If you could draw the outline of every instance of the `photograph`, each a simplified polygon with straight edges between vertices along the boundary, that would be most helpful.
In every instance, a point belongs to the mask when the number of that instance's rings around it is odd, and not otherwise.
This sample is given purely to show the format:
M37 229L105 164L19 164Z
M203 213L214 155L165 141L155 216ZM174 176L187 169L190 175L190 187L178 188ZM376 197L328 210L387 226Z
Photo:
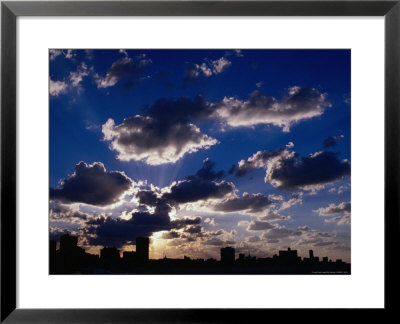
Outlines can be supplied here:
M351 275L351 49L232 49L137 49L50 48L49 53L49 275Z

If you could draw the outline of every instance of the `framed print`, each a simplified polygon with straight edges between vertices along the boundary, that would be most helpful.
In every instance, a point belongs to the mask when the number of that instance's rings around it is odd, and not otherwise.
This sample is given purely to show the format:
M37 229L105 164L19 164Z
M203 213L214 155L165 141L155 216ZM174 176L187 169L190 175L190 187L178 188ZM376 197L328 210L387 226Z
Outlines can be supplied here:
M399 5L397 1L256 1L66 2L62 1L34 2L2 1L2 59L1 148L2 152L1 245L1 320L7 322L169 322L231 322L238 316L266 316L271 309L367 309L392 310L394 300L389 296L398 281L392 266L398 232L398 163Z

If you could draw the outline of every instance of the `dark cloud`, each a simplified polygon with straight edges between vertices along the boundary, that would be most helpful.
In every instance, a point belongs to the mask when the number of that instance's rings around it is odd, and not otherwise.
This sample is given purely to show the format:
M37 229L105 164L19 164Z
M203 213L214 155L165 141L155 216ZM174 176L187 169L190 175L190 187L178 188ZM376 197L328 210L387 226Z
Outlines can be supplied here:
M104 206L117 202L121 195L130 188L133 182L125 173L117 171L107 171L101 162L95 162L92 164L87 164L83 162L79 162L75 167L75 172L67 178L62 180L60 186L56 188L50 188L50 199L64 203L84 203L93 205Z
M197 171L195 175L193 176L189 176L185 179L190 180L198 178L196 179L201 179L207 181L215 180L220 179L224 177L225 173L223 170L216 172L213 169L215 165L216 164L207 158L203 163L203 167Z
M170 187L170 192L164 194L163 197L167 199L176 203L182 203L195 202L201 200L206 200L212 198L222 198L227 195L233 193L235 189L234 185L230 182L224 181L217 183L213 181L208 181L197 178L193 179L180 181Z
M267 170L265 178L265 183L269 182L280 189L289 190L303 189L314 190L318 187L341 179L350 175L350 162L347 160L339 160L338 153L323 151L318 152L305 157L299 158L297 153L290 150L295 145L290 141L285 148L280 148L276 150L259 151L246 160L241 160L238 165L231 168L230 173L240 177L252 170L259 168L264 168ZM294 204L302 202L302 197L293 197L292 202L282 203L282 209L288 208Z
M302 234L300 231L294 231L285 227L286 226L275 226L264 233L263 234L263 238L266 239L272 239L277 240L289 237L298 236Z
M145 211L133 211L130 219L108 217L95 228L94 236L89 238L90 243L93 245L103 245L120 247L125 244L134 243L137 237L150 237L155 232L166 230L170 230L172 228L169 213L172 209L171 206L163 201L158 201L156 205L153 213Z
M223 246L232 245L236 244L236 241L232 240L223 240L219 238L215 237L210 237L203 241L202 242L203 245L219 246Z
M106 220L106 217L102 216L99 217L90 219L85 223L88 225L97 225L95 226L103 224Z
M214 198L222 198L229 194L233 193L235 189L233 183L225 181L217 182L211 180L222 178L224 171L213 171L214 163L208 159L206 159L203 164L202 168L197 171L194 175L187 176L185 179L171 185L168 192L164 192L162 195L158 195L154 192L149 190L142 190L137 192L136 196L138 199L140 204L151 206L155 206L162 203L171 205L192 202Z
M295 156L282 159L269 167L265 180L271 183L280 189L289 190L295 190L300 188L309 189L315 186L322 185L342 179L343 177L350 176L350 163L346 160L339 160L336 153L323 151L301 158L301 161Z
M138 161L142 160L151 165L157 165L167 163L173 163L180 159L187 153L192 153L202 149L207 149L213 145L217 144L217 140L202 133L198 127L189 120L201 117L202 113L207 107L203 98L198 96L193 100L185 97L176 100L168 99L161 99L155 102L151 107L144 109L144 115L138 115L127 118L119 125L115 125L114 119L110 119L102 126L102 130L105 140L110 142L109 148L118 152L117 158L124 161L134 160Z
M179 238L181 237L181 233L176 231L168 231L170 232L163 233L161 237L161 239L174 239Z
M256 220L251 222L250 222L248 227L247 230L250 231L262 231L274 228L274 225L271 224L265 221L260 221Z
M341 135L338 135L340 136L330 136L326 138L323 142L323 148L335 147L337 145L337 141L345 136Z
M268 206L272 204L271 200L267 197L260 193L254 194L250 194L245 192L242 197L237 197L226 200L215 205L213 209L217 211L231 212L240 211L247 211L253 213L259 212L263 210Z
M261 241L261 238L258 236L250 236L246 237L246 242L251 243L256 243Z
M58 227L50 227L49 232L49 239L52 240L56 241L60 241L60 237L63 235L67 234L72 235L76 234L75 232L70 230L57 228Z
M151 117L166 124L187 123L195 121L206 121L213 112L212 105L205 99L203 95L198 95L193 98L187 97L181 97L176 99L166 98L161 98L154 102L151 106L142 108L143 115Z
M171 221L171 227L176 229L180 229L185 227L189 225L197 225L201 224L201 217L196 217L192 218L184 218L176 219Z
M128 78L136 77L140 75L144 72L146 68L151 62L150 58L149 60L144 54L134 58L130 58L126 56L120 59L113 63L109 69L104 77L102 77L96 74L95 77L98 88L105 88L113 86L118 83L121 79ZM134 80L130 80L130 82L135 82Z
M170 227L168 215L161 215L156 213L152 214L147 212L134 212L130 220L126 220L119 218L114 218L108 217L105 222L98 226L95 231L95 237L89 237L89 241L91 245L115 246L120 247L126 244L135 244L136 237L149 237L155 232L165 230L169 230Z
M150 206L154 206L159 202L159 198L158 198L156 193L150 190L142 190L137 192L136 196L139 200L139 203L142 204Z
M195 234L201 231L201 217L188 218L188 217L171 220L169 214L173 208L161 198L155 204L154 212L142 211L136 211L132 212L131 219L113 218L115 217L100 218L95 221L93 220L87 222L88 225L93 225L94 227L92 232L94 235L88 238L91 245L100 245L121 247L125 244L134 244L136 237L149 237L154 233L160 231L169 231L162 235L172 238L177 235L175 230L179 229L183 229L185 233L191 233Z
M268 162L272 160L277 158L281 158L290 156L295 153L290 153L288 149L293 147L293 143L289 142L285 148L279 148L275 150L271 150L259 151L254 154L246 160L239 161L238 165L233 165L229 171L230 174L233 174L238 177L242 177L251 171L260 168L266 167Z
M64 205L53 201L50 204L49 212L50 216L50 220L60 220L73 222L80 221L85 221L89 216L85 213L75 209L71 209L68 205Z

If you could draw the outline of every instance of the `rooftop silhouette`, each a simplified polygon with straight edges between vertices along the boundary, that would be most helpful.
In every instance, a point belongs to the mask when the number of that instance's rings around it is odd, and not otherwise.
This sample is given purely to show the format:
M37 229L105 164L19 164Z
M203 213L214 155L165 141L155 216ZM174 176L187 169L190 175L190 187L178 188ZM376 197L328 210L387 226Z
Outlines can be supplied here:
M350 274L351 265L339 259L334 262L325 255L320 262L318 257L314 256L313 250L309 250L309 257L301 259L296 250L292 250L289 246L286 250L281 250L278 255L273 255L273 257L259 258L241 253L235 259L235 249L231 247L224 247L220 249L220 260L212 259L192 259L186 256L182 259L174 259L165 257L161 259L149 259L149 248L150 242L149 238L141 237L136 237L136 251L124 251L121 258L119 250L115 247L103 247L100 252L100 256L87 253L77 245L78 237L66 234L60 237L60 249L56 249L56 241L50 241L50 274Z

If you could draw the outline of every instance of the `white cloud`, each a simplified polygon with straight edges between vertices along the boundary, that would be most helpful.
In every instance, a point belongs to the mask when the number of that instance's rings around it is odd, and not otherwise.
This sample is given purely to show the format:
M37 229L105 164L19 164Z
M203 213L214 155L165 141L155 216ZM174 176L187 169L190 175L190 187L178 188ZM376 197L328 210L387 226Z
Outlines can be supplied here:
M145 117L138 115L125 119L121 125L115 125L114 119L108 119L106 123L102 125L102 131L104 135L104 140L110 141L110 149L118 152L118 160L127 161L133 160L138 161L144 161L150 165L158 165L168 163L173 163L182 158L185 154L189 154L197 151L201 149L207 149L219 142L215 139L202 133L196 125L190 123L182 124L174 124L160 125L160 122L150 117ZM162 128L158 126L167 126L162 129L166 132L160 132Z
M234 97L226 97L220 102L216 104L216 111L215 116L227 124L232 127L247 127L262 124L270 124L282 128L284 132L289 132L292 125L304 120L320 116L324 113L325 108L331 106L327 99L327 95L318 91L314 88L303 88L295 86L288 89L285 96L282 100L277 100L276 98L263 96L259 91L254 91L247 101L241 100Z
M341 203L336 205L332 203L327 207L322 207L316 210L313 211L317 213L321 216L329 216L341 214L350 214L351 212L351 203L349 202L343 202Z
M87 66L83 61L78 67L76 71L74 71L70 72L69 78L72 86L75 87L79 87L80 83L82 82L83 78L89 75L89 70Z
M67 92L68 86L68 85L66 82L62 81L54 81L50 79L49 90L51 96L58 96Z

